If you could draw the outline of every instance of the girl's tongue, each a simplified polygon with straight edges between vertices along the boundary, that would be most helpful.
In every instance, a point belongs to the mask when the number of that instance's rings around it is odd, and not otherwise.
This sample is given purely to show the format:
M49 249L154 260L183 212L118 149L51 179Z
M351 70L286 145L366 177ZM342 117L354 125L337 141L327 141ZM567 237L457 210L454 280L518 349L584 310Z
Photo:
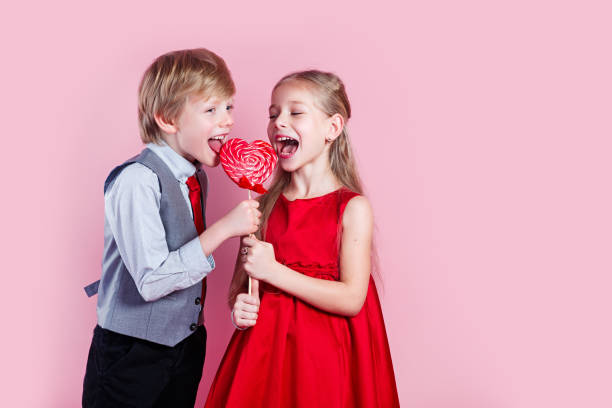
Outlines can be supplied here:
M222 146L222 144L221 140L215 139L210 139L209 138L208 143L210 147L214 152L218 154Z
M280 154L284 156L289 156L293 154L297 150L299 143L295 140L287 140L280 142L281 144L280 150Z

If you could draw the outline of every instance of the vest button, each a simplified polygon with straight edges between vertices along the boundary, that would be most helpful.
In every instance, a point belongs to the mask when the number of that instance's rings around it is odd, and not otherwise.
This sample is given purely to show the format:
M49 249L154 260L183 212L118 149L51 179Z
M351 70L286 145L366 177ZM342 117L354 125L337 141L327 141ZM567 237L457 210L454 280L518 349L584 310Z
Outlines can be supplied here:
M199 305L201 303L201 299L200 297L196 297L195 300L195 305Z
M197 326L195 323L192 323L189 327L191 331L195 331Z

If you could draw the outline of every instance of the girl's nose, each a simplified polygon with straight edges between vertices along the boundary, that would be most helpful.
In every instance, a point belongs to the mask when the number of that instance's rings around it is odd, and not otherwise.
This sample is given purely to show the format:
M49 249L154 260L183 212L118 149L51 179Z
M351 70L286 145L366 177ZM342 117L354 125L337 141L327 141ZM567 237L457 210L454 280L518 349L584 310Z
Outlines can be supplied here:
M275 121L274 122L276 128L279 129L284 128L286 127L286 123L285 119L282 115L278 115Z

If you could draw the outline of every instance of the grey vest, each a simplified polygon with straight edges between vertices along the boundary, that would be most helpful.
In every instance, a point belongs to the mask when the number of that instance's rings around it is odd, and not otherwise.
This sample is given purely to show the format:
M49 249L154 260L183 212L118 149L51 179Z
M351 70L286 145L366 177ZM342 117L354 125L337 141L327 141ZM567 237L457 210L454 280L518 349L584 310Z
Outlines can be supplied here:
M103 258L101 279L85 288L86 293L91 296L98 292L98 324L105 329L172 347L191 334L195 330L204 300L200 299L202 287L202 282L185 289L173 292L155 301L147 302L141 296L119 253L115 240L105 243ZM151 149L144 149L140 154L112 170L105 182L104 192L111 187L115 179L126 166L136 162L145 165L157 175L161 191L160 216L165 230L168 247L170 251L176 250L197 236L197 231L178 182L166 164ZM202 189L202 214L204 220L207 186L207 177L203 170L198 170L196 174Z

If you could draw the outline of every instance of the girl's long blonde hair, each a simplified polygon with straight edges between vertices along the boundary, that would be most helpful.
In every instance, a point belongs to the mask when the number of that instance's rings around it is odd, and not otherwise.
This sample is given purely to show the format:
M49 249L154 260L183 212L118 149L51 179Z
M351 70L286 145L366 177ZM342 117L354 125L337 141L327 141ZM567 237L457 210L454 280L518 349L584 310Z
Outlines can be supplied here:
M277 82L273 91L281 85L290 81L298 81L308 86L317 97L318 107L329 116L340 114L346 124L351 116L351 109L344 85L338 76L332 73L315 70L308 70L292 73L287 75ZM332 172L340 184L352 191L363 195L363 189L349 141L346 125L341 133L331 144L329 152L329 161ZM260 205L259 209L262 213L262 221L260 231L256 234L258 239L264 239L269 216L279 196L289 184L291 179L291 173L284 171L278 165L275 175L267 193L258 198ZM245 291L247 279L247 275L241 267L240 257L238 257L229 291L229 304L231 309L238 294ZM373 257L377 256L373 250Z

